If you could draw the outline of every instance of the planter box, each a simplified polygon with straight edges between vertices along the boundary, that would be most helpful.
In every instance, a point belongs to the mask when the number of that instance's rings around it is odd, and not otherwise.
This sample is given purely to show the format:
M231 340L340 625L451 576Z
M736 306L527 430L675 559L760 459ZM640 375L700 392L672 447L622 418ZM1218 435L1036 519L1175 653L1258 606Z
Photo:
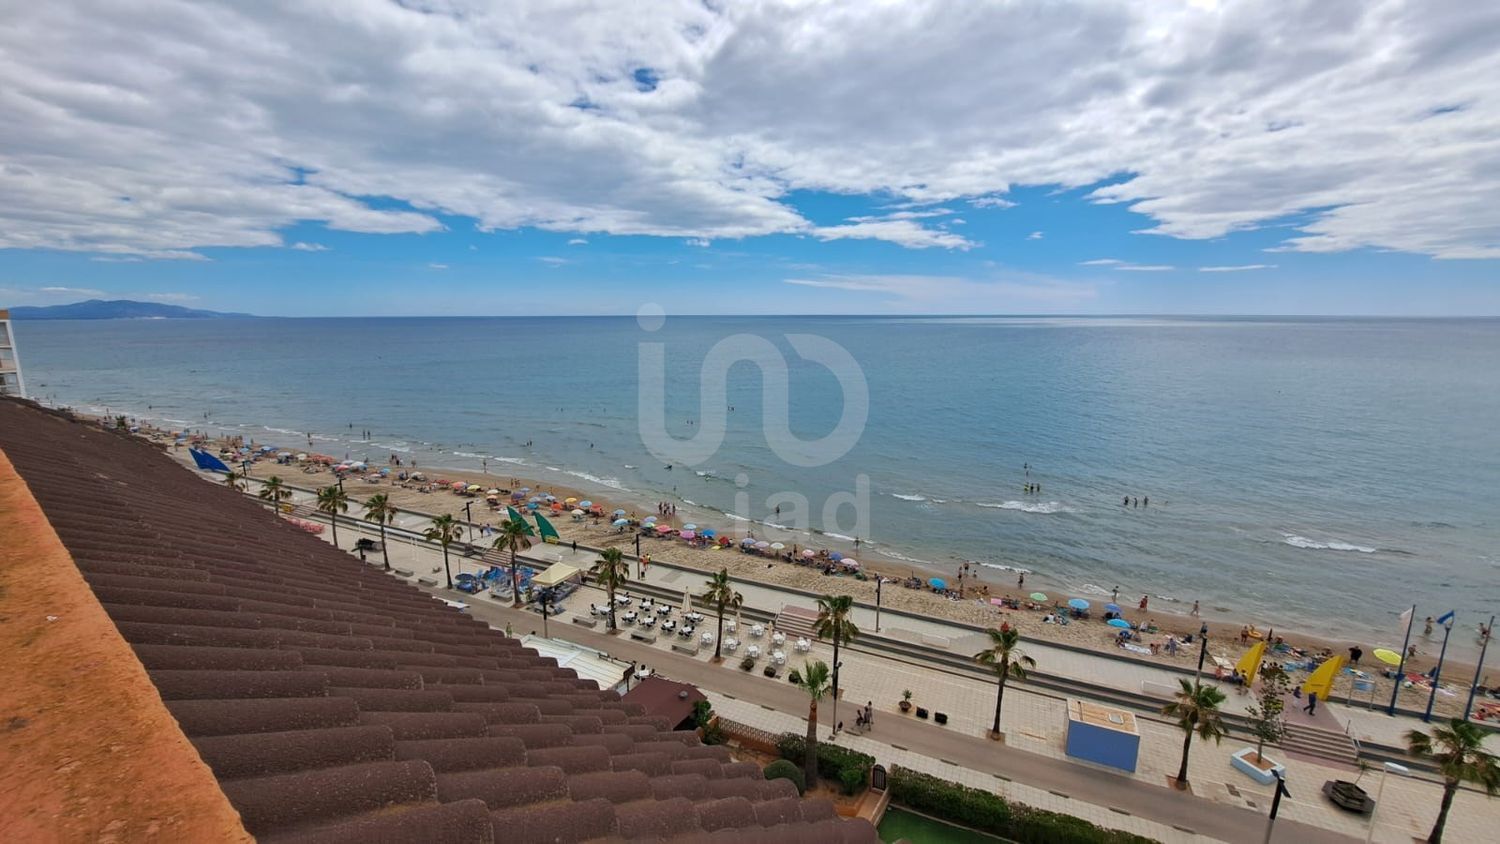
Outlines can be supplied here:
M1230 761L1233 767L1251 778L1261 785L1272 785L1277 781L1275 772L1280 771L1284 778L1286 768L1269 757L1262 757L1259 766L1255 760L1255 747L1247 747L1233 754Z

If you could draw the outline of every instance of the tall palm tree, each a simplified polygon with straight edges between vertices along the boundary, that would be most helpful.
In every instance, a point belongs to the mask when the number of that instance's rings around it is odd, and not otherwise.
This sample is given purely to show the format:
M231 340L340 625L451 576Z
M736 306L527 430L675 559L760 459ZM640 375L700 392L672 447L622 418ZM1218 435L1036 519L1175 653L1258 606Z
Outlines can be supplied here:
M1431 844L1437 844L1441 841L1448 814L1458 787L1465 780L1481 785L1490 797L1500 791L1500 762L1496 756L1485 751L1482 746L1486 735L1480 728L1465 720L1455 718L1450 720L1448 726L1435 728L1431 736L1418 730L1406 732L1407 750L1411 755L1430 758L1435 763L1444 779L1444 790L1439 813L1427 840Z
M835 596L824 595L818 599L819 614L814 629L819 638L829 639L833 642L832 697L835 717L831 718L833 734L837 733L837 703L838 699L839 653L841 643L850 643L858 636L859 630L849 618L853 609L853 598L847 595Z
M802 672L798 675L796 685L807 693L810 698L805 748L804 773L807 785L810 789L817 781L817 741L818 701L830 693L830 670L827 664L820 661L805 662Z
M247 487L246 476L231 470L225 473L225 485L237 492L241 492L245 491Z
M718 628L715 644L714 662L722 661L721 649L725 609L738 610L743 602L743 596L731 587L727 568L723 568L719 573L713 574L706 583L708 590L699 600L715 606L717 610Z
M992 668L998 677L998 689L992 731L998 736L1000 732L1000 719L1004 693L1009 677L1024 681L1027 669L1035 667L1036 661L1019 648L1020 635L1017 629L1006 626L1000 629L990 629L986 631L990 638L989 647L975 654L974 658L978 663Z
M531 547L532 542L528 535L531 529L522 519L507 519L500 523L497 531L498 535L492 546L495 550L508 551L510 556L509 565L514 598L513 607L519 607L521 603L517 565L517 555L520 550Z
M617 629L615 596L617 587L627 582L629 578L629 565L619 548L610 547L602 550L594 565L598 581L606 589L608 601L608 616L609 628L612 632Z
M1177 778L1177 787L1184 790L1188 785L1188 765L1191 742L1195 733L1202 739L1212 739L1219 743L1227 732L1220 716L1219 707L1225 700L1225 694L1216 686L1206 686L1180 679L1181 688L1177 693L1174 701L1165 705L1161 710L1161 714L1177 718L1179 726L1185 733L1181 762Z
M449 546L460 538L462 531L462 527L452 514L444 514L432 518L430 527L424 531L424 538L430 541L438 542L442 550L448 589L453 589L452 575L449 566Z
M283 482L279 476L271 476L262 485L258 493L261 499L270 502L274 511L279 512L281 502L292 497L292 492L284 486Z
M386 493L377 493L369 498L365 503L364 519L378 523L385 571L391 571L386 543L386 525L392 523L397 514L398 510Z
M318 489L317 494L317 509L329 515L332 528L332 537L334 546L339 547L337 532L337 514L348 511L348 495L335 484Z

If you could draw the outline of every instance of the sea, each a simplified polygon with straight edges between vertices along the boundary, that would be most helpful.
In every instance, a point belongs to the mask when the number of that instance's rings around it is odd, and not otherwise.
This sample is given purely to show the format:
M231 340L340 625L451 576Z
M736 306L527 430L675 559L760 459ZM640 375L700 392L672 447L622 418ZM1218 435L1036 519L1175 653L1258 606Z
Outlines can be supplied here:
M1415 603L1418 619L1456 610L1455 651L1472 651L1475 627L1500 607L1500 319L1093 317L730 317L649 315L624 317L404 318L22 321L13 325L32 397L81 410L124 414L177 429L236 434L287 450L308 450L384 463L393 454L422 467L480 469L564 484L645 513L664 500L702 528L741 530L852 554L909 567L916 575L952 580L967 561L1004 586L1027 571L1027 587L1135 604L1145 594L1156 608L1183 612L1196 600L1214 617L1400 645L1399 613Z

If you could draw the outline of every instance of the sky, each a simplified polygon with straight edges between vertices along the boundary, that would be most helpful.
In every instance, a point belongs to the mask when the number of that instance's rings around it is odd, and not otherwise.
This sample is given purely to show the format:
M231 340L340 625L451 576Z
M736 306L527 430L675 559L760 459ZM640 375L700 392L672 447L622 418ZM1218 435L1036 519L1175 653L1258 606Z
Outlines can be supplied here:
M630 314L649 301L673 313L1100 313L1500 315L1500 3L1400 0L891 2L506 0L323 0L71 2L7 4L0 44L0 307L124 297L269 315Z

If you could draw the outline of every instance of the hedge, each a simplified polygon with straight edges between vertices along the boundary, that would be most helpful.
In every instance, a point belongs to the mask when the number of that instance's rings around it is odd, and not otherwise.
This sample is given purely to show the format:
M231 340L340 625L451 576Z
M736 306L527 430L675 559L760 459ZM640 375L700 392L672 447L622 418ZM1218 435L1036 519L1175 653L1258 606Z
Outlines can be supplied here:
M888 779L892 801L938 818L993 834L1023 844L1157 844L1151 839L1130 833L1104 828L1074 816L1041 810L1010 802L997 794L965 786L894 765Z
M793 782L801 796L806 790L806 785L804 773L795 763L785 759L778 759L766 766L763 773L766 780L779 779L787 779Z
M834 744L820 741L817 745L817 769L820 777L840 783L845 793L851 795L859 793L867 786L871 769L876 761L872 756ZM806 749L805 737L789 733L780 735L777 742L778 753L785 759L799 765L804 764Z

